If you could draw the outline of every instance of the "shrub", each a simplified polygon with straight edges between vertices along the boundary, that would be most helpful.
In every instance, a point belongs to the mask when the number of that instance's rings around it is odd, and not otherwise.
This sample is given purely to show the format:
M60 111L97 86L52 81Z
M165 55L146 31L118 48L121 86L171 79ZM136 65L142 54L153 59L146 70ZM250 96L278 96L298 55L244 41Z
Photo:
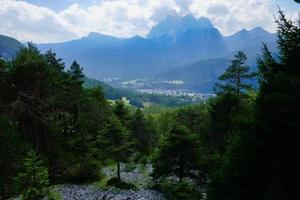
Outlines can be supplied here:
M98 167L95 163L90 161L87 161L82 163L74 165L68 169L65 175L65 178L67 182L74 183L79 183L90 182L95 180L99 178L99 172Z
M49 195L48 196L48 200L62 200L63 199L61 195L57 192L53 191L50 191Z
M202 199L202 195L200 191L193 185L187 182L183 181L179 183L172 183L167 181L163 181L160 183L155 185L154 187L158 190L165 194L166 198L169 200L198 200Z
M41 199L49 194L49 188L48 171L44 164L43 160L40 157L35 151L31 150L27 153L27 155L22 164L22 171L18 173L17 177L15 179L17 192L20 193L23 200L30 200Z
M124 172L129 172L133 171L136 167L134 163L130 163L126 164L126 165L124 169Z
M117 188L122 189L128 190L133 189L135 190L136 188L134 184L128 183L123 181L119 181L118 178L114 177L107 181L107 186L113 186Z

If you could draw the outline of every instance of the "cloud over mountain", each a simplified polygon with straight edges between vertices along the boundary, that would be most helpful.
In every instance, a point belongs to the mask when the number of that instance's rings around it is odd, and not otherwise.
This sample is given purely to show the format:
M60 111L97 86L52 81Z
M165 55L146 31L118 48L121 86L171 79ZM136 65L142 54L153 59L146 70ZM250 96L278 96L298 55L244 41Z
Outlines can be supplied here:
M99 32L106 34L122 37L129 37L135 35L145 36L152 27L170 14L178 14L182 16L187 14L191 14L197 17L203 16L208 17L217 28L224 34L230 34L242 28L250 29L256 26L260 26L272 32L275 27L272 14L276 14L276 0L234 0L164 0L116 0L112 1L108 0L101 0L95 1L89 5L84 5L77 2L69 5L63 9L58 10L54 10L40 4L29 3L25 1L7 0L0 0L0 18L1 24L0 33L12 36L22 41L47 42L56 42L79 38L86 35L90 32ZM39 0L34 1L39 3Z

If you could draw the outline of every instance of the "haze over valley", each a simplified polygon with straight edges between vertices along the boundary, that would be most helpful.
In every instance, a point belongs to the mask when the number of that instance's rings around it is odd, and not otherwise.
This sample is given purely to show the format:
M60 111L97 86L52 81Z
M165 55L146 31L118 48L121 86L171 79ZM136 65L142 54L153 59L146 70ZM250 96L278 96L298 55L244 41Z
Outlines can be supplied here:
M268 32L261 27L257 27L251 30L244 29L230 36L223 36L218 29L214 27L210 20L204 17L196 18L191 15L182 16L176 15L170 15L153 27L145 38L140 36L136 36L129 38L120 38L93 32L80 39L61 43L38 44L38 48L44 51L51 49L68 64L75 60L79 61L84 68L84 71L88 77L100 80L117 87L121 87L139 90L151 89L156 90L185 90L190 92L213 93L213 86L216 81L218 76L223 73L233 55L239 50L243 50L248 56L248 62L247 64L255 68L256 57L260 52L262 43L266 43L270 48L271 51L276 52L276 34Z

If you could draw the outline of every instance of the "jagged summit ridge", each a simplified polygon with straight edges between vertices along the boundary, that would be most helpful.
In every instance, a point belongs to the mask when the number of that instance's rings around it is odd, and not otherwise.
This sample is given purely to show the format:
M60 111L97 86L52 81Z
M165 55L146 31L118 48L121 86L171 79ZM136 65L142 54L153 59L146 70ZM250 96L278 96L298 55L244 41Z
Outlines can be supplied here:
M152 28L149 33L147 37L150 38L158 38L166 35L170 37L175 37L182 32L186 31L190 29L213 29L214 27L210 21L210 20L204 17L200 17L199 19L196 18L192 15L186 15L182 17L178 15L169 15L162 21L153 27Z

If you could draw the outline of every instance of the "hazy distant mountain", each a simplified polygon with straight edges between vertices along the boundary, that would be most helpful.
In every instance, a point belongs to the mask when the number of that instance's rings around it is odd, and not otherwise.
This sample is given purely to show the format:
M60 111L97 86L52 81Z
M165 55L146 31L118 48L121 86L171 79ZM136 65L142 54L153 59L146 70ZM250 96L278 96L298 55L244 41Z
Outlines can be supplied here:
M276 51L276 34L270 33L259 27L249 31L244 29L230 36L222 36L220 32L213 26L209 19L202 17L198 19L190 15L182 17L177 15L170 15L152 28L146 38L136 36L129 38L119 38L98 33L91 33L87 36L80 39L61 43L47 44L41 44L37 46L44 51L51 48L54 51L69 64L74 60L78 60L84 68L85 72L89 77L96 78L107 78L109 77L120 78L116 86L122 84L122 80L142 79L149 77L152 79L158 77L172 80L179 79L185 81L184 85L174 85L171 87L182 87L199 91L210 91L217 76L222 73L235 53L240 50L245 51L249 59L249 65L253 66L259 53L263 42L267 44L273 52Z
M24 45L15 39L7 36L1 35L0 36L0 56L6 58L6 59L10 59L14 57L21 47Z
M202 17L198 19L190 15L182 17L177 15L172 15L167 17L162 21L152 28L146 38L136 36L129 38L120 38L92 32L87 36L79 39L61 43L41 44L37 46L43 51L51 49L69 65L73 60L77 60L82 65L87 76L101 79L112 78L110 83L116 86L121 86L128 81L138 79L141 83L136 89L142 89L143 86L148 89L154 88L173 89L185 89L203 92L212 92L212 88L219 75L225 70L233 56L237 51L241 50L245 52L249 58L248 65L255 66L255 62L263 43L267 44L271 51L276 52L276 34L270 33L259 27L249 30L244 29L230 36L222 36L207 18ZM4 57L10 58L14 56L18 50L23 45L15 39L4 36L0 36L0 54Z
M244 51L246 53L250 60L250 62L254 62L257 57L257 54L259 54L263 43L267 44L269 48L272 52L277 52L276 34L267 32L267 31L260 27L257 27L253 29L248 31L249 30L244 29L230 36L224 38L229 51L229 53L233 54L240 50Z
M113 77L127 75L132 77L144 75L153 70L153 66L157 63L158 56L160 56L159 48L153 41L136 36L128 39L112 37L96 33L92 33L80 39L62 43L52 44L42 44L37 46L44 51L51 48L54 51L69 64L74 60L78 60L83 67L87 75L93 77Z
M173 38L173 40L176 40L176 37L181 33L186 31L190 29L212 29L214 28L211 22L206 18L202 17L198 19L195 18L191 15L187 15L183 17L182 17L178 15L169 15L161 22L154 26L148 34L147 38L154 39L164 36L167 36Z
M38 46L43 50L53 49L59 56L63 58L69 63L76 58L84 67L86 72L90 76L106 77L109 76L124 76L128 77L145 76L153 73L164 68L168 68L172 66L193 62L198 60L224 56L227 52L227 48L222 36L218 30L212 25L208 19L204 18L197 19L189 15L184 17L176 16L172 16L168 17L163 21L152 28L147 38L137 36L130 38L118 38L95 33L91 33L86 37L80 39L62 43L52 44L42 44Z

